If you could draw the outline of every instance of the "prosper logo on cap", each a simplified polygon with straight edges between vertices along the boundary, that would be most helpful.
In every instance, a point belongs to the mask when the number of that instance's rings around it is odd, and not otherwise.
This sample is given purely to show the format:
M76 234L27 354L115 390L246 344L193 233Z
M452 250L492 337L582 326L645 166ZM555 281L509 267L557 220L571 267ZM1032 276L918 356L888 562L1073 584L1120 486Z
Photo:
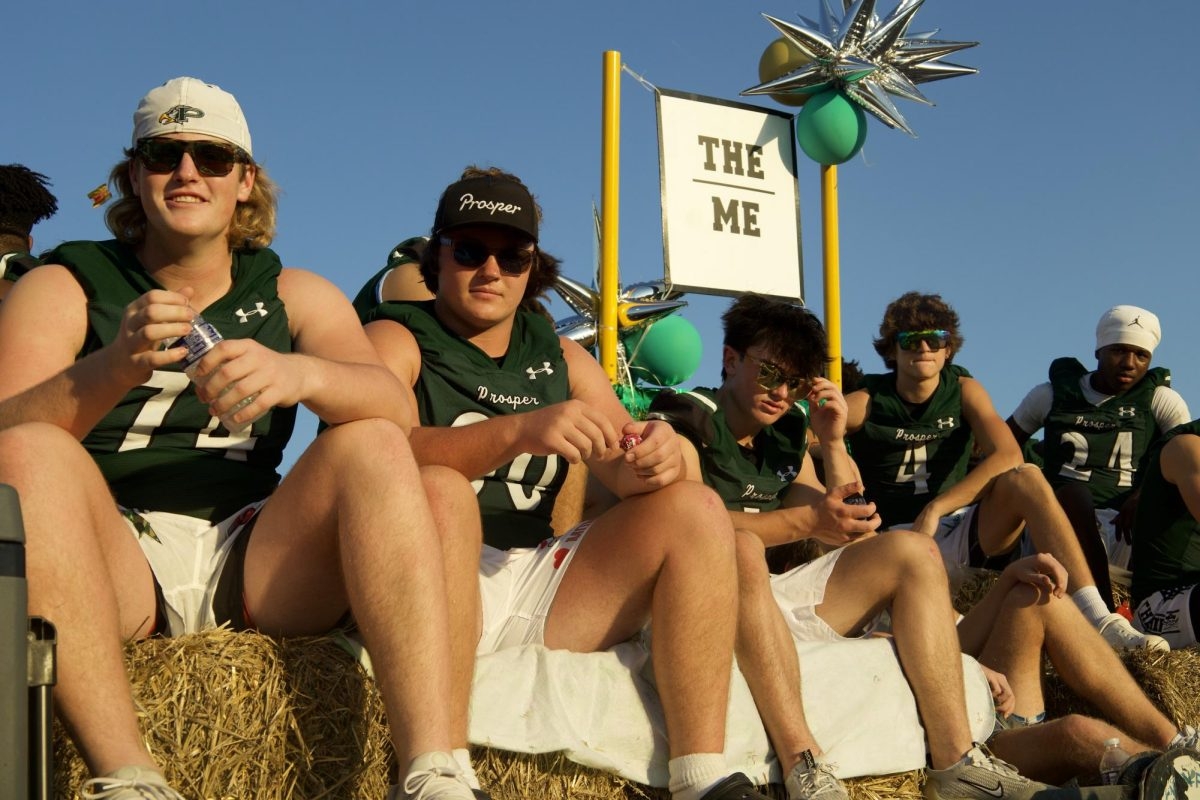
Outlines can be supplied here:
M200 109L184 105L176 105L160 115L158 120L160 124L164 125L173 124L186 124L189 119L196 119L204 117L205 113Z
M483 210L493 215L499 212L509 214L515 214L522 211L522 206L514 204L481 199L476 201L473 194L467 193L460 196L460 211L473 210Z

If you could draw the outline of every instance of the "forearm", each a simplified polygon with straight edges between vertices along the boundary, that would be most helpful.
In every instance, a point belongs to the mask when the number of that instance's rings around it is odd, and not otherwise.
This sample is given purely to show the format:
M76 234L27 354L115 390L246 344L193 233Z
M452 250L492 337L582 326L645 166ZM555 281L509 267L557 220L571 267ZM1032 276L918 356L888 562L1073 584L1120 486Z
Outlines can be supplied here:
M515 444L518 440L516 426L517 420L515 415L488 418L471 424L454 427L415 426L410 433L410 440L417 462L423 465L438 465L450 467L471 479L479 478L511 461L521 454Z
M790 507L757 513L737 511L729 512L735 528L753 533L768 547L784 544L812 537L815 517L811 510L803 507Z
M837 487L860 482L861 478L859 470L850 455L842 438L829 441L822 441L822 457L825 473L824 484L829 487Z
M332 425L361 419L380 418L394 422L406 431L410 430L415 418L398 381L385 367L369 364L340 362L318 357L295 353L288 356L302 375L301 403L325 422Z
M30 422L42 422L58 426L80 440L139 382L129 383L123 381L111 365L107 347L88 355L50 378L0 402L0 430Z

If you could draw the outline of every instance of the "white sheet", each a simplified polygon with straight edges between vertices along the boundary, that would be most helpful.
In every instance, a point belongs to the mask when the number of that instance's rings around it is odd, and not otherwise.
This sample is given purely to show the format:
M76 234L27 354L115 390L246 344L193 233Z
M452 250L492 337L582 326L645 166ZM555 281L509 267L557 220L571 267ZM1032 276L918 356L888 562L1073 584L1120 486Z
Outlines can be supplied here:
M481 657L477 663L471 709L470 742L523 754L562 751L575 763L617 773L627 779L659 788L668 785L667 754L662 713L650 676L647 651L640 642L628 642L601 654L579 654L533 646L514 648ZM799 644L806 714L814 733L840 777L891 774L925 766L925 742L913 699L889 640L877 638L842 642ZM725 752L730 765L758 782L783 780L744 680L735 669L732 681ZM976 741L984 741L991 733L994 713L986 680L974 659L963 657L970 724Z

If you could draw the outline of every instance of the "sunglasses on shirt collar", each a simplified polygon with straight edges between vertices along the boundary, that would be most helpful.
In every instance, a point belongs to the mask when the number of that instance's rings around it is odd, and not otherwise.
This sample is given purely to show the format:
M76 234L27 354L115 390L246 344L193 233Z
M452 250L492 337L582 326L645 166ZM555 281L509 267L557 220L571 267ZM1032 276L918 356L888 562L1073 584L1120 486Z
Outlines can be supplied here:
M453 239L446 236L439 236L440 245L451 248L451 255L456 264L466 268L477 268L483 266L490 257L494 257L501 272L513 276L519 276L528 270L533 264L536 249L526 249L517 247L494 251L481 241L470 238Z
M235 146L217 141L201 140L194 141L152 137L139 140L134 151L145 168L151 173L170 173L178 168L185 153L189 154L197 170L202 176L221 177L228 175L237 163L253 163L249 155Z
M900 350L911 351L918 351L923 341L931 352L935 352L947 347L950 339L950 334L947 330L936 329L930 330L899 332L897 339Z

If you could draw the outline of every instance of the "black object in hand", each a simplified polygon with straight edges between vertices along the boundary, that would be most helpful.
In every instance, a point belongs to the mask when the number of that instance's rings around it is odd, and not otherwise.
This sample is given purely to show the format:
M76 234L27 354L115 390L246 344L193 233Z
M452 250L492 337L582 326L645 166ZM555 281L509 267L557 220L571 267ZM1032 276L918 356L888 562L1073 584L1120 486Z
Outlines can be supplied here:
M844 498L844 503L854 505L865 505L869 503L862 492L857 492Z

